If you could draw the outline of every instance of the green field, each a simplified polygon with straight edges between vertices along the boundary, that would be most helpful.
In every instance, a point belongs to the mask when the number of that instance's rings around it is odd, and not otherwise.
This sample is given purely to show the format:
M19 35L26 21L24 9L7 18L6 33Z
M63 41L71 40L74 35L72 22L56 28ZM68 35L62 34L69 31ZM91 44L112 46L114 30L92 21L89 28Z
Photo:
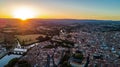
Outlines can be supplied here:
M38 34L33 34L31 35L15 35L16 38L20 41L21 45L25 45L24 46L37 42L38 40L35 39L39 37L39 36L43 36L44 37L46 35Z
M0 36L0 43L4 42L4 38L1 38Z
M4 41L4 36L1 32L0 35L0 43Z

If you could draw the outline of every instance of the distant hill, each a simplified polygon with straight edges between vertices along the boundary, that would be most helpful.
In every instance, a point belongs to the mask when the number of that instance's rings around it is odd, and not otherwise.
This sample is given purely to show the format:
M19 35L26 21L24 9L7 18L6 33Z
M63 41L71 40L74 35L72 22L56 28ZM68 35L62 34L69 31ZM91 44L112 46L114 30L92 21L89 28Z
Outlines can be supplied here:
M80 19L82 20L72 19L29 19L25 21L32 22L37 22L50 23L101 23L108 22L106 23L111 22L120 22L120 21L116 21L108 20L84 20ZM0 18L0 24L7 23L11 22L9 23L19 22L23 22L21 20L17 19L10 19L6 18L8 19L4 18Z

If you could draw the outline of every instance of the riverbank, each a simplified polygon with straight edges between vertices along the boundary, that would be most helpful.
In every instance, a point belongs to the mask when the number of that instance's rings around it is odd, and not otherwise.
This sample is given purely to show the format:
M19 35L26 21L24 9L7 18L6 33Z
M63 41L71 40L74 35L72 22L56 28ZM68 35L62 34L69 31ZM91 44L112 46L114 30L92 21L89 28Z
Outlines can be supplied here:
M24 48L28 49L26 50L28 51L21 55L19 54L14 54L13 50L12 48L9 52L5 51L7 52L2 52L0 55L0 67L4 67L4 65L6 65L11 59L15 58L19 58L19 59L23 57L29 50L39 44L37 43L33 43L35 44L32 44L28 46L24 47Z
M0 67L4 67L11 59L16 58L21 58L22 55L18 55L10 54L11 55L6 55L2 58L0 60Z
M6 54L7 56L7 52L4 52L0 53L0 61Z

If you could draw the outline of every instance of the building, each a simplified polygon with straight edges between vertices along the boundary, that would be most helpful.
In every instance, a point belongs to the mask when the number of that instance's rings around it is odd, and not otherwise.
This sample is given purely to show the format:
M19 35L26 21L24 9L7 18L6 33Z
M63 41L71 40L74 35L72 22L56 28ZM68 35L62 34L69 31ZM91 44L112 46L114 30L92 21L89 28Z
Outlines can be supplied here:
M20 41L17 41L18 43L15 49L13 50L14 54L22 54L28 51L27 50L27 49L21 47L20 43L18 42Z

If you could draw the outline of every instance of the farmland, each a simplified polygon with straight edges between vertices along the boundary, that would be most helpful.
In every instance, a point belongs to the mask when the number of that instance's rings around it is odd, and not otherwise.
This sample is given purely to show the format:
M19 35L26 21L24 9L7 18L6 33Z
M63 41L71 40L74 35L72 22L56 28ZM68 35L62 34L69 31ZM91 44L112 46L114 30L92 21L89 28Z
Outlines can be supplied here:
M1 32L0 35L0 43L4 41L4 36Z
M44 37L46 35L38 34L33 34L31 35L15 35L15 36L19 41L21 44L22 45L24 46L34 43L39 41L35 39L39 37L39 36L43 36Z

